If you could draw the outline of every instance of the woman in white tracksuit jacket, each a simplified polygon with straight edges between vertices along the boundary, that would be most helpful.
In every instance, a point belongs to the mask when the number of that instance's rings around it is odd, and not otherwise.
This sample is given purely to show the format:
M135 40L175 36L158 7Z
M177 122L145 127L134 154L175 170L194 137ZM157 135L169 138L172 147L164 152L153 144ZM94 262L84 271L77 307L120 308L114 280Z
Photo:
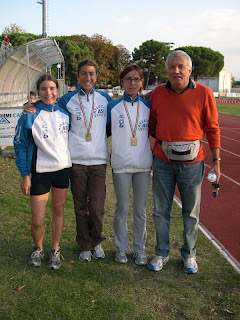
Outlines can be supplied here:
M52 249L47 267L50 269L57 269L61 266L60 259L60 252L59 247L63 229L64 217L64 205L69 184L71 161L70 154L68 148L68 136L70 120L70 115L67 110L62 109L56 102L58 94L58 81L51 75L47 74L40 77L37 82L37 89L40 100L35 106L37 112L23 114L19 119L14 140L14 144L16 156L16 163L22 176L21 187L22 192L26 195L30 194L32 217L31 232L35 245L34 250L29 259L27 264L39 267L44 257L43 245L45 213L50 191L52 192L52 210L53 214L52 223Z
M118 263L127 263L128 241L128 235L127 218L129 206L129 197L131 184L133 191L133 256L137 265L147 265L147 258L145 253L146 231L146 203L149 190L150 174L152 163L152 155L148 133L148 123L150 111L150 101L138 96L142 89L144 80L142 70L136 65L129 65L123 69L120 75L120 82L125 91L123 98L110 102L108 106L108 118L107 122L108 128L108 135L112 134L111 164L113 172L113 180L115 192L117 200L114 218L114 238L117 249L115 259Z

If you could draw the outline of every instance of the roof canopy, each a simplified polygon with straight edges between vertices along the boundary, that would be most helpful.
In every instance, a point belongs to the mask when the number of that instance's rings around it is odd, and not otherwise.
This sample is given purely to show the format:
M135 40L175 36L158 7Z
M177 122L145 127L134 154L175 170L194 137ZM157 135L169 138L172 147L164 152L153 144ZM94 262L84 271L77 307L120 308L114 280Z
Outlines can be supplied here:
M40 75L47 72L47 68L54 64L63 63L64 66L64 59L60 49L57 44L54 38L42 38L27 43L19 47L13 52L8 52L1 50L1 54L4 60L0 66L0 107L11 106L19 106L26 102L29 90L36 91L36 82Z

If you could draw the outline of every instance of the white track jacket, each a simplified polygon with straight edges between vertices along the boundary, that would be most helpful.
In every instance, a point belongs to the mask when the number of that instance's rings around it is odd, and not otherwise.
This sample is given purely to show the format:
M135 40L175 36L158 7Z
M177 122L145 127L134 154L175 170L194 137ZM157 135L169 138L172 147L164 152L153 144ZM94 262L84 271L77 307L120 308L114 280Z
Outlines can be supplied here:
M150 171L152 164L152 153L148 133L148 124L150 112L150 105L149 101L138 96L133 100L126 94L124 94L123 98L110 102L108 106L108 120L107 118L108 132L111 126L112 140L111 164L114 173L132 173L146 171ZM134 128L136 122L138 99L139 101L139 117L136 131L137 145L133 146L131 143L132 132L130 127L129 118L131 119L133 128ZM129 113L128 117L125 109L123 99L125 102Z
M90 166L91 165L95 165L106 164L108 156L107 141L106 129L107 115L107 108L108 102L112 100L109 95L103 92L93 89L91 91L88 95L79 87L73 92L65 94L58 102L61 107L67 109L71 116L71 126L69 134L69 147L72 163ZM93 104L94 102L94 109L92 123L90 130L91 136L91 141L86 141L85 135L87 131L86 122L88 126L91 118ZM81 99L83 109L82 110L79 99ZM84 118L83 110L85 114L86 124Z

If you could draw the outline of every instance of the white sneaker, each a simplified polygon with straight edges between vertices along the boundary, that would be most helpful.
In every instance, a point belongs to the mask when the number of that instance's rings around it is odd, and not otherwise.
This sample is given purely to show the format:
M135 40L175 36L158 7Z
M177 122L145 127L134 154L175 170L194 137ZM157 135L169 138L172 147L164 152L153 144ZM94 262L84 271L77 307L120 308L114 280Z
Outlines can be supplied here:
M169 260L169 256L165 257L155 255L155 256L149 263L148 268L153 271L160 271L163 267L168 261Z
M198 266L196 261L196 257L190 257L192 258L183 259L184 265L184 272L191 274L197 273L198 269Z
M91 255L92 257L91 251L82 251L79 255L79 260L84 261L91 261Z
M104 250L103 249L101 245L102 244L98 244L95 248L94 246L93 253L94 254L92 254L95 259L104 258L105 256Z

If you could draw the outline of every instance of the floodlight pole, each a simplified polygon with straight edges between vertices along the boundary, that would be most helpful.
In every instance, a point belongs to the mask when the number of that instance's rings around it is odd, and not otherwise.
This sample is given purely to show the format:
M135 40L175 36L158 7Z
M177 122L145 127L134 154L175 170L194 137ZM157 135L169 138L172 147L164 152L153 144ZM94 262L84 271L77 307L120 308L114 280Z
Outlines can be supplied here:
M44 0L36 2L42 5L42 38L47 38L47 26L46 28L47 24L47 0Z
M26 54L27 70L27 76L28 92L28 103L30 106L30 78L29 63L29 48L27 43L26 48Z

